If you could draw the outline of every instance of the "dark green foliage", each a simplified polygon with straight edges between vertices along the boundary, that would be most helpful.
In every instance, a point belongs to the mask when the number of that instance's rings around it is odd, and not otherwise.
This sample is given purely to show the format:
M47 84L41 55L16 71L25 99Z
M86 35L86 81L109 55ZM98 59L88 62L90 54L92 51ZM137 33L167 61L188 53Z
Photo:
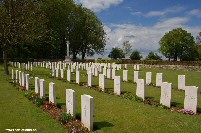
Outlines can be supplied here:
M74 117L70 114L65 112L61 114L60 117L61 122L64 124L68 123L69 121L74 119Z
M120 58L118 59L125 58L125 54L123 50L119 48L115 47L117 48L112 48L112 49L109 55L107 56L110 58L115 59Z
M160 58L162 57L157 54L158 53L151 52L150 52L146 58L146 60L163 60Z
M130 59L133 60L141 60L142 56L141 56L139 51L137 50L135 50L135 52L134 50L130 56Z
M170 31L163 36L160 41L160 46L159 50L166 58L173 59L175 62L178 58L182 61L184 61L195 60L196 56L198 56L195 44L194 37L189 33L181 28L176 28L178 29L172 29L174 30Z

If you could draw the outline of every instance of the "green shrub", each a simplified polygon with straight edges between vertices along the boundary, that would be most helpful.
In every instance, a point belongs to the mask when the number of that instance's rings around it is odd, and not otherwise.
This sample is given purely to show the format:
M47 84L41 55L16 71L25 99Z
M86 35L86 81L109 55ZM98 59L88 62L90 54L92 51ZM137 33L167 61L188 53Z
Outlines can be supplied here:
M68 123L69 121L74 119L74 117L70 114L65 112L61 114L60 117L61 122L64 124Z

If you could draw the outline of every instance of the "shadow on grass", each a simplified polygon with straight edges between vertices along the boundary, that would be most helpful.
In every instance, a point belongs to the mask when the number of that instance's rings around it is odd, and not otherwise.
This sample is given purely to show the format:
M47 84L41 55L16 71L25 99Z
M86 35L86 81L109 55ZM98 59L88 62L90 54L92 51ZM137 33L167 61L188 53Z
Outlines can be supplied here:
M177 102L171 102L171 106L175 107L178 106L182 106L182 104Z
M146 99L153 100L154 100L154 97L146 97Z
M58 103L56 104L58 108L60 108L64 105L66 105L66 103Z
M113 127L114 125L113 124L106 121L102 121L100 122L94 122L94 131L99 130L105 127Z

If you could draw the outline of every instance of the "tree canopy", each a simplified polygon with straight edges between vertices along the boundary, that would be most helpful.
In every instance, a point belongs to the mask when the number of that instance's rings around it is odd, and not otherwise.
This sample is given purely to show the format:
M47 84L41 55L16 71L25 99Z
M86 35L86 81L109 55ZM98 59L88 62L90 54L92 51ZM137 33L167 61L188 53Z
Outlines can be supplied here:
M109 55L107 56L110 58L115 59L120 58L118 59L125 58L125 54L123 50L117 47L114 48L113 47Z
M147 55L146 60L162 60L162 57L158 55L158 54L153 52L149 52L148 57Z
M85 8L78 4L75 4L73 0L7 0L3 0L0 4L0 52L3 51L3 57L6 70L6 73L8 73L7 65L8 61L8 58L23 58L46 59L64 59L66 55L66 41L68 40L70 43L70 52L74 59L80 54L83 59L88 55L92 55L95 53L100 53L104 51L105 43L105 34L102 23L91 10Z
M141 60L142 57L140 52L137 50L135 50L131 53L130 58L132 60Z
M176 28L178 29L174 29L165 34L161 39L159 43L160 45L159 51L167 58L172 59L175 61L179 58L181 61L190 60L195 60L195 59L197 55L195 43L194 38L191 34L181 28Z

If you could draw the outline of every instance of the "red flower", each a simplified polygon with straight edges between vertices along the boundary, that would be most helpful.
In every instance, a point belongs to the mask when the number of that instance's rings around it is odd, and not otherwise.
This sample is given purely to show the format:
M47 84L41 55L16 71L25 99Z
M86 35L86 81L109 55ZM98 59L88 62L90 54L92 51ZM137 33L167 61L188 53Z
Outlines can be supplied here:
M38 93L35 93L35 96L38 97Z

